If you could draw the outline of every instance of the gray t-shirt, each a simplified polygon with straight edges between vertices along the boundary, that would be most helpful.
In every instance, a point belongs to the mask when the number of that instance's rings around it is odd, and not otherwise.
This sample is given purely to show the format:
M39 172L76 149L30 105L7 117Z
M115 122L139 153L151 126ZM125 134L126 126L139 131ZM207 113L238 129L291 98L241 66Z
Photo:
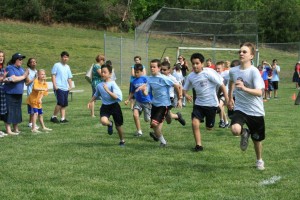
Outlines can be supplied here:
M215 70L208 68L203 68L203 70L199 73L191 72L187 77L183 89L187 91L193 88L195 89L196 95L195 105L203 106L216 107L219 105L219 104L216 93L216 88L219 88L223 83L223 79Z
M238 110L248 115L253 116L264 116L265 114L262 96L255 96L248 93L239 89L235 88L234 91L235 97L235 101L234 110ZM237 79L241 79L244 83L245 87L255 89L264 89L264 83L258 69L252 65L251 67L243 70L238 66L230 69L229 74L230 78L230 82L231 81L235 83Z

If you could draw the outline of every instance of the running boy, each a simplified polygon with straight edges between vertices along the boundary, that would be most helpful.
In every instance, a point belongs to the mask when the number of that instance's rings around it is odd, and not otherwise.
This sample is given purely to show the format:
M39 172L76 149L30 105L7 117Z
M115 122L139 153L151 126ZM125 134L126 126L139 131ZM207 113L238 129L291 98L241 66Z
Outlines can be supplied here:
M35 133L39 133L41 132L37 130L36 122L38 117L43 131L52 131L52 129L48 128L44 125L43 114L42 103L42 99L43 97L48 95L48 87L46 81L45 82L46 78L45 70L41 69L37 71L37 79L34 80L33 83L32 91L27 99L27 103L31 110L33 111L32 122L31 132Z
M204 60L205 60L203 55L199 53L194 53L191 57L191 59L193 70L188 76L183 89L183 93L186 97L188 101L192 101L192 97L186 93L188 90L194 88L196 95L195 103L194 104L192 114L192 125L194 137L196 144L194 149L196 152L204 150L203 149L201 141L200 127L200 123L204 121L204 118L206 118L206 129L211 131L214 126L216 113L219 104L218 99L216 93L216 88L220 88L224 95L225 101L226 103L228 99L226 88L223 82L223 78L213 69L207 67L203 67Z
M254 144L254 148L256 153L256 167L259 171L264 169L264 162L262 159L262 142L265 137L265 126L264 119L265 111L264 111L262 95L263 95L264 83L259 72L257 68L252 65L252 61L254 57L255 53L255 45L251 43L246 42L240 46L239 56L242 65L232 68L229 73L230 77L229 94L228 109L234 109L234 113L232 117L231 126L231 130L234 135L241 135L240 147L242 151L246 150L248 146L248 139L250 135ZM233 100L233 89L235 94L235 100ZM245 123L249 129L242 127Z
M91 99L88 104L88 108L90 109L92 103L97 97L102 96L102 105L100 109L100 123L105 126L107 126L107 131L109 135L113 135L113 123L115 123L116 128L120 139L119 145L124 146L125 144L124 135L122 127L123 123L123 116L121 108L118 102L122 101L122 93L116 82L111 80L112 72L113 71L112 66L108 64L101 65L101 75L102 81L96 87L96 91ZM109 119L112 114L114 121L112 121Z
M64 50L61 54L61 61L54 64L54 65L51 72L52 76L53 89L55 93L57 101L57 105L55 106L53 114L50 120L51 122L56 123L67 123L68 121L66 118L66 108L68 105L68 94L72 87L72 74L69 66L67 63L69 60L69 53L65 51ZM57 115L60 111L61 117L60 122L57 118Z
M177 107L178 96L177 95L174 91L174 87L172 86L169 91L170 93L171 106L169 108L166 118L167 123L170 124L172 120L173 119L178 120L181 124L181 125L185 126L186 123L182 116L183 115L179 112L178 112L175 114L171 112L171 110L173 107ZM178 82L176 78L172 75L171 74L171 70L170 63L165 61L161 63L161 73L166 76L170 78L174 83L178 84L180 88L178 89L182 90L182 86L180 82Z
M148 89L149 93L151 93L153 97L152 101L151 120L150 124L152 129L154 130L154 135L150 135L153 139L157 138L160 142L162 147L166 146L167 143L163 136L162 131L163 122L165 118L171 104L169 91L170 87L174 86L178 94L179 99L178 100L178 107L181 108L182 106L182 92L180 88L179 84L174 83L172 80L165 76L160 73L161 67L161 63L159 59L155 59L150 62L150 66L151 76L149 76L148 81L149 88ZM146 86L141 89L145 90Z
M130 87L130 93L128 98L125 102L125 106L126 105L130 102L134 95L135 99L135 103L133 107L133 116L136 127L136 131L135 136L142 136L142 132L139 117L142 112L144 112L144 119L145 123L150 121L151 113L151 106L152 108L151 101L151 97L145 90L144 92L140 90L139 89L140 86L148 84L147 83L147 78L144 74L144 68L142 64L139 63L134 65L134 67L135 79L131 82Z

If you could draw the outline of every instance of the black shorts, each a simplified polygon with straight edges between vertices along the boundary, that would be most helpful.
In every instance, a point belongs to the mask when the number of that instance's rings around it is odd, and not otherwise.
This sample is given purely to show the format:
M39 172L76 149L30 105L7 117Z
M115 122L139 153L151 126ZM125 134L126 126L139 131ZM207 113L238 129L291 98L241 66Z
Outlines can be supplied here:
M169 107L165 106L161 106L157 107L153 105L152 104L151 115L151 121L155 121L157 123L162 123L164 120L167 113L169 109Z
M274 90L278 90L278 81L272 81L272 83Z
M200 122L204 122L204 118L206 118L206 127L210 128L214 127L215 122L215 118L217 110L218 107L212 107L204 106L194 105L193 110L191 116L192 120L194 118L196 118L200 120Z
M245 123L247 125L250 131L251 136L252 140L257 141L261 141L265 139L265 127L264 116L254 116L246 115L246 114L242 112L237 110L238 111L234 111L234 113L231 118L231 125L237 124L241 125L242 128Z
M123 125L123 116L121 108L119 104L120 103L112 103L114 104L106 105L102 104L102 106L100 108L100 117L105 117L109 118L112 114L114 122L117 127Z

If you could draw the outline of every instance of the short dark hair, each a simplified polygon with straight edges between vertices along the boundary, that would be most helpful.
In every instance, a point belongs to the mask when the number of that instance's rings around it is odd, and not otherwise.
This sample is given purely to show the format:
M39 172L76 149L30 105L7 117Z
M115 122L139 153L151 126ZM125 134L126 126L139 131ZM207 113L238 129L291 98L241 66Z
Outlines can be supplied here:
M134 58L134 62L137 57L140 61L141 60L141 56L135 56Z
M66 56L70 57L69 56L69 53L66 51L64 51L61 53L61 57Z
M163 66L169 67L167 68L170 69L170 63L166 61L164 61L160 64Z
M204 63L205 58L204 57L201 53L195 53L193 54L192 55L190 61L192 62L193 59L199 59L201 63Z
M149 62L151 63L157 63L157 65L160 69L161 67L161 61L158 59L154 59Z
M107 68L110 73L112 73L112 66L106 63L101 66L101 70L105 68Z
M143 71L143 65L141 64L135 64L134 66L134 70L137 71Z

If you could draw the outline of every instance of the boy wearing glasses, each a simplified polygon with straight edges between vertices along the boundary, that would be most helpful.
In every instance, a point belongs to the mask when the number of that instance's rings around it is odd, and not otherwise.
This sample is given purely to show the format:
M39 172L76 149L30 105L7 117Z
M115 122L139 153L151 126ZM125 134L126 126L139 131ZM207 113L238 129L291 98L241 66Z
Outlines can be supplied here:
M135 103L133 107L133 116L136 127L136 131L135 136L141 136L143 135L140 123L139 117L142 112L144 112L144 119L145 123L150 121L151 113L151 106L152 108L151 101L151 96L145 91L140 90L140 86L147 85L147 78L144 74L144 68L142 64L139 63L134 65L134 68L135 78L130 85L130 93L128 98L125 102L125 106L126 105L131 101L134 96L135 98Z

